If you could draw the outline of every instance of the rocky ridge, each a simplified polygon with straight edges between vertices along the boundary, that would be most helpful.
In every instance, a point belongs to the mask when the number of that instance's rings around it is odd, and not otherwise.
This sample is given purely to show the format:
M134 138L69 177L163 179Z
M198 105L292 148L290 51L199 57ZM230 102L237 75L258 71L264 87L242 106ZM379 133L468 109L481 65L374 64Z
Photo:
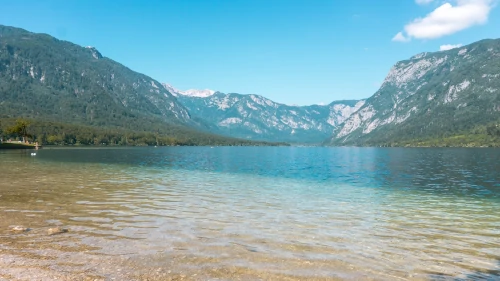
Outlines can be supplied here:
M335 145L381 145L397 141L451 135L471 130L480 125L485 125L498 120L500 116L500 40L483 40L460 48L432 53L423 53L395 64L386 77L380 89L361 107L341 124L327 143Z
M328 105L292 106L278 103L258 95L246 95L234 93L227 94L218 92L205 96L186 95L164 82L163 86L175 96L189 111L193 118L198 118L208 125L211 131L234 137L259 140L296 142L309 143L319 143L332 134L333 130L355 111L363 105L365 101L339 101L333 102Z

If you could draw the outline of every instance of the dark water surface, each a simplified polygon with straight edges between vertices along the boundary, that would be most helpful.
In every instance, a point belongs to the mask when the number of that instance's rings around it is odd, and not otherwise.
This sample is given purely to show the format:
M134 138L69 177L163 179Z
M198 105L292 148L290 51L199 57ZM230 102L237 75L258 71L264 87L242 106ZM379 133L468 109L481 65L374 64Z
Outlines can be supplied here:
M0 151L0 280L95 280L411 280L500 280L500 149L338 148L266 147L173 147L169 148L47 149L38 151L35 157L30 156L31 151ZM68 228L68 233L49 236L46 230L56 226ZM31 229L26 232L14 232L10 229L18 224Z

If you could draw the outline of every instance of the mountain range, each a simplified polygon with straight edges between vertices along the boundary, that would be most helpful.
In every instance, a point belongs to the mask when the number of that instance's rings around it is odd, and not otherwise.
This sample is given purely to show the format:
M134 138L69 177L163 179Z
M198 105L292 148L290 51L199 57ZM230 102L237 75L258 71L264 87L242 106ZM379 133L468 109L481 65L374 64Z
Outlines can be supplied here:
M256 94L223 93L212 90L180 90L132 70L104 56L95 47L84 47L43 34L36 34L20 29L0 25L0 120L0 134L2 121L23 117L45 122L55 122L88 128L100 128L98 139L95 132L79 139L85 143L100 143L97 139L118 143L105 134L107 129L126 130L115 133L114 139L121 139L120 143L128 143L129 138L118 135L139 132L148 133L146 144L159 143L158 137L162 135L185 140L181 142L174 142L170 139L168 143L205 144L249 143L236 139L305 143L323 143L329 145L387 145L391 146L410 145L498 145L500 136L500 40L484 40L451 50L421 54L394 64L379 90L366 100L334 101L327 105L293 106L275 102ZM51 134L59 134L63 142L80 142L76 136L68 140L67 130L51 124ZM223 135L232 139L216 136Z
M277 103L257 95L225 94L213 91L209 94L201 95L192 90L188 93L177 90L169 85L163 84L188 110L194 116L201 118L210 125L211 130L218 133L250 139L279 140L291 142L319 142L326 139L325 145L383 146L388 145L450 145L454 146L473 145L498 145L498 135L492 133L500 122L500 39L495 40L484 40L455 49L430 53L421 53L409 59L396 63L389 72L379 90L368 99L359 101L336 101L328 105L292 106Z
M187 109L167 90L155 79L134 71L104 56L95 47L84 47L43 34L32 33L22 29L0 25L0 120L0 129L20 117L34 120L38 125L39 137L46 141L50 139L61 139L60 143L102 143L106 142L119 143L130 143L128 135L140 133L144 144L158 143L158 135L169 136L168 143L196 144L209 143L233 144L242 143L249 144L249 141L238 141L217 136L203 129L207 126L193 119Z
M180 91L167 84L162 85L175 96L182 105L186 107L192 116L203 120L209 127L212 132L240 138L260 140L308 143L321 143L333 133L334 129L359 108L363 105L364 101L349 100L345 101L336 101L326 105L293 106L277 103L259 95L245 95L234 93L226 94L209 90L198 91L194 90Z

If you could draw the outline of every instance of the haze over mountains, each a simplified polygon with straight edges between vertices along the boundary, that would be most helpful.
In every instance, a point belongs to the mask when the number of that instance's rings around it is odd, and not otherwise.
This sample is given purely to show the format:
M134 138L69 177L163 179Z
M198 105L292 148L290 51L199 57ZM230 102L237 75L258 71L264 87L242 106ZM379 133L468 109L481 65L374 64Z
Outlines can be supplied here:
M110 127L161 133L177 133L187 134L204 132L252 140L281 141L303 143L325 143L333 145L399 145L439 138L474 135L483 140L497 138L495 126L500 122L500 40L485 40L455 49L433 53L423 53L397 63L390 71L380 89L367 100L334 101L327 105L293 106L278 103L255 94L222 93L211 90L194 90L180 91L145 75L133 71L101 54L94 47L83 47L42 34L35 34L16 28L0 26L0 118L24 117L106 128Z

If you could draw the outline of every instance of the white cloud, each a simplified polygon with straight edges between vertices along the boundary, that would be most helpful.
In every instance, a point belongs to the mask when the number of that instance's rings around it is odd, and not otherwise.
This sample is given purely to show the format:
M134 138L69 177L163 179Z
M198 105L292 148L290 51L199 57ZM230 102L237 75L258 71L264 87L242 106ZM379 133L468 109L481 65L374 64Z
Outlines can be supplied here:
M462 44L450 45L452 44L448 44L444 45L441 45L440 47L440 51L445 51L461 47L463 46Z
M492 0L456 0L456 5L445 3L424 17L415 19L404 27L405 33L399 32L393 39L393 41L402 41L397 39L405 38L409 41L411 38L422 39L433 39L453 34L462 30L478 25L486 23L490 12L493 7ZM427 0L418 0L422 2Z
M434 1L435 0L415 0L415 2L419 5L425 5L430 3Z
M402 32L400 32L396 34L392 39L392 41L399 42L406 42L410 41L410 38L405 37Z

